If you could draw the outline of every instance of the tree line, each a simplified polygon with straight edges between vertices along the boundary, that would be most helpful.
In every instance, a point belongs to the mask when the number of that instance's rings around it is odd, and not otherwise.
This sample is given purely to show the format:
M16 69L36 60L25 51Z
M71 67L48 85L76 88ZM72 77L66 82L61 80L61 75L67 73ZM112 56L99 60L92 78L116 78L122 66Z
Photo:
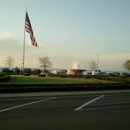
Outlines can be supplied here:
M53 65L51 61L50 62L50 58L46 56L47 57L40 57L39 60L40 67L43 67L45 71L46 68L52 68L52 64ZM9 69L14 66L13 65L13 64L15 60L14 60L12 56L11 56L7 57L7 58L5 62L5 65L8 66ZM99 69L98 66L98 64L94 61L93 61L89 64L90 70L94 71ZM124 63L122 64L124 65L122 65L125 70L129 71L130 74L130 60L128 60Z

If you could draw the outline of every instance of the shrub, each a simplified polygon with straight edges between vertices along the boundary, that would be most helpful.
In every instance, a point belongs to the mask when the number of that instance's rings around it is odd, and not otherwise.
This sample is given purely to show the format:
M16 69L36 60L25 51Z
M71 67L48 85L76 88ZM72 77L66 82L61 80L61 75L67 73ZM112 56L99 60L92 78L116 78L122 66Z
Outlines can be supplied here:
M1 73L0 76L1 77L6 76L6 74Z
M10 75L2 75L4 76L0 76L0 82L2 82L6 81L10 79Z
M130 89L130 84L125 84L127 83L121 84L101 84L103 85L99 84L102 82L95 82L97 83L83 84L85 83L69 84L62 83L60 84L0 84L0 92L38 92L45 91L43 92L48 91L73 91L94 90L106 90L123 89Z
M64 75L62 76L61 77L61 78L65 78L68 77Z
M30 73L24 73L24 76L30 76Z
M90 76L85 76L84 78L86 79L90 79L92 77Z

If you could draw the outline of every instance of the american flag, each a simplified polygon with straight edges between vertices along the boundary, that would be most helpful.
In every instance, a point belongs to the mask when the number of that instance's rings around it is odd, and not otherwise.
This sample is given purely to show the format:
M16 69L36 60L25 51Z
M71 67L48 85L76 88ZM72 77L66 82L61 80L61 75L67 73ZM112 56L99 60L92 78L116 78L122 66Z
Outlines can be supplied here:
M34 36L34 34L32 28L31 23L29 19L28 13L26 11L25 24L25 29L30 35L30 37L32 45L37 47L38 45L36 40Z

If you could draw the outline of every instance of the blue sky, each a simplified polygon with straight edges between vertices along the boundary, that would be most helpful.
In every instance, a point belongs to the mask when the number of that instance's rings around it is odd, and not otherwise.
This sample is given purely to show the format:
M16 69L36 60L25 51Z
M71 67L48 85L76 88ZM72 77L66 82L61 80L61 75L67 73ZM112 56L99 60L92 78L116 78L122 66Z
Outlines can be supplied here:
M23 52L24 32L25 10L27 6L27 11L31 22L35 37L39 46L40 47L35 47L31 45L29 34L26 31L25 40L26 47L25 60L25 67L39 68L39 57L49 56L53 64L52 68L58 68L67 69L72 68L72 64L73 60L78 60L82 69L89 69L89 64L93 61L97 62L98 60L97 53L99 56L99 68L102 70L111 70L118 71L123 70L122 65L125 61L130 59L130 7L130 0L34 0L36 1L28 0L6 0L2 1L1 0L0 9L0 66L5 68L5 61L10 54L15 60L14 67L21 67L22 58Z

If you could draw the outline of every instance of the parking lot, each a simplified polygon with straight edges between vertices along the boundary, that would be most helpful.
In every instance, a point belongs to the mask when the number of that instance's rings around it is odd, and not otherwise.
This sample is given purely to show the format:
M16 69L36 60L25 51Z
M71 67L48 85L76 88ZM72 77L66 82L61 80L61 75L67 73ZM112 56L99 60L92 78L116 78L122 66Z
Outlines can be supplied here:
M117 94L105 94L83 95L70 95L66 96L64 95L60 96L56 96L26 97L4 98L0 98L0 126L1 130L11 130L9 129L18 130L37 130L35 129L41 130L45 129L46 130L87 130L85 129L92 130L129 130L130 128L130 122L129 124L130 116L130 94L128 93L119 93Z

